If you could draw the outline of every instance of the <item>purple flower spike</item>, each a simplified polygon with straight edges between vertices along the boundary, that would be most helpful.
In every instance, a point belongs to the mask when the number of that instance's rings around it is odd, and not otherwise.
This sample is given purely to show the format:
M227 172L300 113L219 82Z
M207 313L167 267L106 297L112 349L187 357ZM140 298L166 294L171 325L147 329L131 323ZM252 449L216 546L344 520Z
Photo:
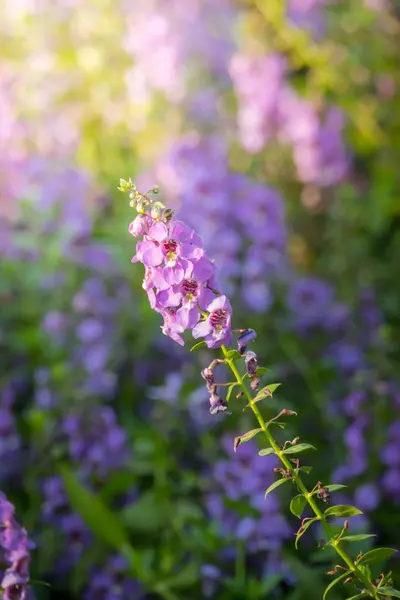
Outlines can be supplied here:
M132 263L141 262L145 268L143 287L147 294L151 308L163 316L164 322L161 328L163 333L181 345L185 345L181 334L188 329L192 329L195 337L205 337L208 348L217 348L224 344L229 344L232 339L230 323L232 310L228 300L216 290L215 265L205 253L202 240L193 230L181 221L174 219L173 212L167 209L159 202L153 206L150 199L147 212L139 214L129 226L130 233L135 236L144 236L136 245L136 255L132 258ZM201 321L201 316L206 310L209 314L206 321ZM124 183L127 190L133 184Z
M0 586L3 590L3 594L2 598L5 600L24 600L26 596L26 592L29 579L28 570L30 556L29 551L31 544L28 539L26 531L18 524L13 515L14 511L14 507L6 498L2 492L0 492L0 545L5 551L5 561L9 565L5 572L1 581Z
M200 337L204 337L208 348L218 348L224 345L228 345L232 342L231 321L232 308L229 301L225 295L221 295L214 299L207 307L207 311L210 313L206 320L198 323L193 329L193 337L196 339Z

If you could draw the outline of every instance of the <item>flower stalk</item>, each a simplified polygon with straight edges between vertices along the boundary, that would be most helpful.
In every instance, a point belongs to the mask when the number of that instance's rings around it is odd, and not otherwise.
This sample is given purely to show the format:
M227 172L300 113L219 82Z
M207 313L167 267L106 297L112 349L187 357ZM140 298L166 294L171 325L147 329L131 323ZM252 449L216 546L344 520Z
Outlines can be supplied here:
M291 477L306 500L311 509L320 522L333 548L346 564L352 572L363 584L373 598L379 600L378 591L371 581L353 561L345 549L340 544L340 539L336 538L326 518L316 502L312 494L307 489L297 469L281 450L267 426L258 407L248 389L234 361L229 358L227 347L221 346L222 352L225 358L225 362L231 370L243 392L246 399L263 432L268 443L283 465L291 473Z

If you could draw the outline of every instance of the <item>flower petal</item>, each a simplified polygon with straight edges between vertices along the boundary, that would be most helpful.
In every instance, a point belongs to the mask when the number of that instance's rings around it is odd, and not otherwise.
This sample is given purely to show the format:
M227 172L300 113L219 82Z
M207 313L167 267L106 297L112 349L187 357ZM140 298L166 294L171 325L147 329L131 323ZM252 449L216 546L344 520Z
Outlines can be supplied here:
M161 222L155 222L150 228L148 234L149 237L158 242L162 242L166 240L168 237L168 232L167 228L165 224Z
M172 267L168 266L164 267L162 273L163 277L170 285L179 284L183 280L184 276L184 269L178 264Z
M199 322L193 329L192 334L195 339L206 336L211 333L212 329L212 327L209 318L204 321Z
M228 299L225 295L221 295L219 296L218 296L208 305L207 310L210 312L214 312L220 309L224 309L231 313L232 312L232 308Z
M163 255L160 247L155 244L151 242L141 242L147 246L142 250L142 261L145 266L149 266L154 267L159 266L163 261Z

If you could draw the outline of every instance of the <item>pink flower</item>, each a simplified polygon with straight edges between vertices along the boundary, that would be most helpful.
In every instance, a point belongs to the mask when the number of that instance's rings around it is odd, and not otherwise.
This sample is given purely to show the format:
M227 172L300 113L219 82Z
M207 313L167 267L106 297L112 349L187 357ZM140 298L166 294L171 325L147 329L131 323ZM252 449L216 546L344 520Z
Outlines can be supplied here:
M201 246L201 240L195 235L193 231L180 221L175 221L169 226L161 222L156 222L150 227L145 239L137 244L137 253L132 262L141 261L147 267L158 267L162 266L162 276L166 282L171 285L178 284L186 277L190 276L193 266L191 260L197 261L203 256L204 252Z
M200 321L193 329L193 337L196 339L200 337L204 337L206 343L209 348L217 348L223 345L228 345L232 342L231 321L232 308L228 299L225 295L219 295L207 306L207 310L210 314L205 321Z

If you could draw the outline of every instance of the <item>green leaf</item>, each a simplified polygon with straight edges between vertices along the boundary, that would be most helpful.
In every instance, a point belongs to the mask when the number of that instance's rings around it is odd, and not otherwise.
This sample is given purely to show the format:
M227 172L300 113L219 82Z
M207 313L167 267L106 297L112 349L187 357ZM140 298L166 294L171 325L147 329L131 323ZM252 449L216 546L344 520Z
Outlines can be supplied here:
M202 340L198 342L191 347L190 352L191 352L199 348L199 347L206 346L206 342L203 340Z
M350 535L341 537L340 540L341 541L356 542L364 540L370 538L376 537L376 535L374 534L356 534L354 535Z
M349 517L357 515L364 514L359 509L353 506L345 505L337 505L328 508L324 513L326 517L332 516L339 517Z
M225 357L228 361L235 361L240 359L243 358L241 354L238 351L233 349L233 350L228 351Z
M289 479L282 478L277 480L274 483L269 486L265 493L265 497L275 489L284 483L285 483L291 480Z
M337 584L342 580L346 578L351 572L352 571L348 570L332 581L330 583L325 590L323 596L323 600L325 600L326 597L329 591Z
M358 594L346 599L347 600L361 600L361 599L366 597L370 597L370 595L368 591L364 591L359 594Z
M117 548L126 544L128 540L127 533L118 517L102 503L98 496L94 494L81 484L73 472L66 467L62 467L61 472L66 490L68 496L72 507L79 513L86 524L92 531L110 545Z
M303 527L298 531L301 531L296 534L295 545L296 550L298 547L298 542L300 539L311 525L315 522L319 520L319 517L314 517L305 522Z
M268 397L272 397L273 393L281 384L279 383L273 383L275 384L270 384L264 387L260 390L259 390L257 394L253 400L256 403L264 399L268 396Z
M296 444L292 446L290 446L283 451L284 454L295 454L309 450L316 450L316 448L310 444L306 443L299 443L301 444Z
M307 503L307 501L303 494L298 494L300 495L297 495L293 498L292 499L290 503L290 510L296 517L300 518L303 511Z
M235 437L234 442L234 451L236 451L237 447L241 444L250 440L254 437L260 432L262 431L261 427L256 429L250 430L250 431L246 433L239 436Z
M342 484L330 484L328 485L321 486L331 492L337 491L341 489L347 488L347 486ZM318 494L318 490L319 489L315 490L314 494Z
M378 594L380 595L387 596L391 596L395 598L400 598L400 592L397 590L391 587L385 586L386 587L381 587L377 589Z
M232 383L234 384L229 385L226 396L226 400L228 403L230 399L233 391L235 388L236 387L240 385L238 382Z
M272 383L264 387L263 389L268 390L268 392L272 395L275 391L281 384L282 383Z
M313 467L311 466L302 466L297 469L296 470L300 472L303 472L307 474L311 474L309 473L311 472Z
M385 548L377 548L370 551L364 554L355 564L369 564L377 562L381 562L384 561L394 554L399 551L396 549L389 548L383 547Z
M265 373L271 370L265 367L259 366L257 368L255 377L260 377ZM249 375L246 373L243 377L243 379L250 379Z
M267 448L259 451L258 454L260 456L267 456L273 454L275 454L275 452L273 448Z

